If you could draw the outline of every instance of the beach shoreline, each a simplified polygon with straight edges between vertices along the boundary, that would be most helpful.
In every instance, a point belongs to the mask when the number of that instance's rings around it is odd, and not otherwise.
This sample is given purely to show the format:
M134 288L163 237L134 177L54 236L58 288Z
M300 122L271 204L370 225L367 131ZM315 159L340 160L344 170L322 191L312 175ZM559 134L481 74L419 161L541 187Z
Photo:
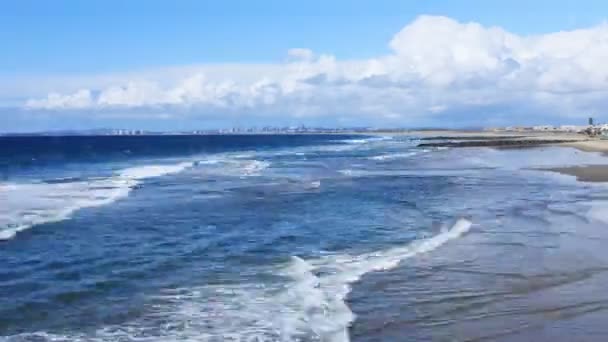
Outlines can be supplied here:
M585 152L595 152L608 153L608 140L592 139L584 140L568 143L561 144L560 146L572 147Z
M543 170L554 172L565 175L573 176L576 177L577 181L586 182L597 183L608 182L608 165L585 165L581 166L576 166L562 167L545 169Z
M451 147L455 148L478 147L487 147L501 149L533 148L551 146L574 148L583 152L608 153L608 140L603 140L598 138L576 133L550 132L503 132L479 131L436 130L431 131L411 131L407 134L421 136L422 143L417 146L424 147ZM543 169L543 170L571 176L582 182L608 182L608 165L576 165ZM446 141L435 142L442 139Z

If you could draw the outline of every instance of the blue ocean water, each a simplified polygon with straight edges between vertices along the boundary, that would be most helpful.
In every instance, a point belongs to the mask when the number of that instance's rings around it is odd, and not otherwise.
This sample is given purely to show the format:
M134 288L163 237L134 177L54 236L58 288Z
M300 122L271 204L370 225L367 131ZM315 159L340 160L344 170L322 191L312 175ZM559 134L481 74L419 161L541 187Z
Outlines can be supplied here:
M0 137L0 341L444 341L495 340L516 341L536 339L602 341L608 336L605 283L608 257L603 246L608 236L606 186L580 182L543 170L555 166L608 163L606 156L557 147L520 150L418 148L416 136L269 135L237 136L75 137Z

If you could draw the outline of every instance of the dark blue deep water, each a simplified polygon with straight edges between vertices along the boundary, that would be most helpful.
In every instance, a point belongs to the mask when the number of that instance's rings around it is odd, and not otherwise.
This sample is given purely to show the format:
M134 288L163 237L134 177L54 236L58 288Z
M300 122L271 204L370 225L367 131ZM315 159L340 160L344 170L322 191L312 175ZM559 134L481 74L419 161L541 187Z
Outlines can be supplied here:
M554 147L527 150L457 149L424 149L416 147L418 139L407 136L272 135L224 136L56 137L0 137L0 341L503 341L541 340L564 341L605 341L608 335L607 273L608 193L603 185L581 183L540 169L554 166L608 163L601 155Z

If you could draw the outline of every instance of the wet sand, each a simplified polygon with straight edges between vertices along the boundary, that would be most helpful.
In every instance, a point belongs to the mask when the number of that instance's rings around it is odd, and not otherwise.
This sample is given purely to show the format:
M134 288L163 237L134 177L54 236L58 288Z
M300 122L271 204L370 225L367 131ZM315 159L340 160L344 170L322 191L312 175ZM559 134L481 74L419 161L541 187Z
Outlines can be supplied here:
M416 145L419 147L485 147L508 148L515 148L538 147L544 145L552 145L577 142L572 139L544 139L546 138L539 139L531 138L525 137L527 138L515 138L507 139L503 138L497 139L470 140L460 141L456 141L450 140L441 142L423 143Z
M586 166L578 166L548 169L549 171L553 171L562 174L574 176L580 181L589 182L608 182L608 165L588 165Z
M417 146L422 147L488 147L501 149L528 148L550 145L575 148L585 152L595 152L608 153L608 140L602 140L598 138L575 133L549 132L514 132L456 131L423 131L418 133L424 137L420 140L426 141ZM576 177L578 181L589 182L608 182L608 165L582 165L547 169L546 170ZM439 142L432 142L432 140L446 140Z
M608 144L582 134L562 132L536 132L532 131L520 132L499 132L477 131L451 131L410 131L409 134L417 135L421 136L419 147L483 147L506 148L523 148L536 147L546 145L559 145L575 147L581 149L595 149L602 148L608 151Z

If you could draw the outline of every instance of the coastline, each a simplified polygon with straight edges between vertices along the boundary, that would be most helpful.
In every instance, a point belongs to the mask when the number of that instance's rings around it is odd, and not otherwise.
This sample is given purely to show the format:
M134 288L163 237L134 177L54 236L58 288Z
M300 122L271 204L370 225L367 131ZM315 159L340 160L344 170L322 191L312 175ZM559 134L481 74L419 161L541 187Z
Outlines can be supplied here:
M577 181L597 183L598 182L608 182L608 165L586 165L582 166L576 166L553 168L545 169L546 171L550 171L565 175L567 175L576 177Z
M531 148L546 146L569 147L585 152L608 153L608 141L580 134L572 133L532 132L503 132L439 130L435 131L410 131L409 134L421 136L422 143L417 146L422 147L453 147L457 148L474 147L486 147L502 149ZM608 164L605 165L581 165L550 168L543 170L576 177L579 182L608 182Z
M80 193L90 193L91 200L115 193L104 186L82 192L81 179L59 178L52 167L40 179L60 182L44 182L16 190L25 205L12 201L11 217L28 219L27 213L39 210L38 201L48 195L50 205L62 198L57 209L84 204L88 207L65 219L31 226L1 248L5 260L17 260L0 271L25 275L23 281L42 287L46 279L81 265L80 260L91 260L79 272L95 275L112 286L98 297L83 296L88 284L59 281L42 307L22 293L0 299L0 315L7 334L18 340L39 339L40 325L62 328L55 340L100 339L130 340L157 330L157 326L179 327L184 320L203 321L205 332L218 337L229 329L261 331L271 337L275 330L264 330L268 326L282 327L283 319L266 321L267 312L284 312L288 321L333 323L321 332L332 338L335 331L365 339L416 340L423 336L453 336L454 329L472 329L465 337L475 339L479 330L498 326L497 331L483 331L487 335L500 333L499 329L520 327L522 316L536 324L545 324L557 314L561 317L578 313L580 307L602 298L592 290L581 296L571 288L601 288L608 276L601 272L602 240L608 230L597 229L605 207L598 200L606 189L556 177L542 169L528 173L529 168L572 166L605 163L600 154L583 152L559 145L539 149L498 151L493 148L415 150L419 138L348 137L352 144L336 136L318 137L308 136L306 144L292 145L293 137L281 138L281 145L267 143L260 137L247 139L251 144L239 145L243 137L234 137L219 154L195 158L201 162L180 174L151 172L166 167L162 139L157 137L145 163L136 160L117 175L145 184L143 188L115 205L90 206ZM81 326L82 308L110 303L106 320L92 323L91 334ZM128 297L140 289L130 286L144 277L149 293L156 294L150 302L110 297L114 290L125 288ZM76 252L43 254L48 262L39 267L44 277L29 273L31 249ZM159 331L158 339L187 340L200 335L199 324L191 330L171 329ZM483 140L476 131L461 139L440 133L430 142ZM124 321L125 312L138 311L141 305L155 305L155 311ZM150 260L137 275L125 260ZM452 322L437 333L437 325L429 325L428 313L439 313L431 322ZM115 148L92 150L110 156L123 151L122 145ZM192 258L174 258L176 249L196 252ZM517 316L503 324L505 317L495 313L517 312ZM56 308L57 316L38 316L49 307ZM253 227L272 227L268 237L259 238L261 230ZM214 324L217 314L236 325ZM421 309L417 316L403 315L411 306ZM40 220L50 217L56 208L49 205ZM34 308L24 316L15 313L26 305ZM170 161L184 162L192 157L179 155ZM103 167L115 173L113 158ZM167 264L173 265L178 272L155 267ZM230 254L218 273L217 261ZM104 164L77 160L98 169ZM111 175L108 184L124 184ZM65 306L65 296L72 298L74 305ZM212 316L189 315L210 311ZM326 309L330 316L315 316ZM115 274L128 274L116 281ZM455 305L464 310L453 314ZM196 259L202 253L213 257ZM213 307L204 298L214 298ZM94 247L101 243L102 255ZM584 258L599 265L580 262ZM64 147L74 142L61 140ZM210 283L200 279L221 279ZM564 298L565 291L576 295ZM490 313L480 317L480 309Z
M575 166L547 169L551 171L566 175L574 176L578 181L587 182L608 182L608 165L583 165L579 166ZM608 153L608 140L588 140L584 141L581 141L569 143L561 144L559 146L575 148L580 151L587 152Z
M585 140L568 143L563 144L560 146L572 147L585 152L597 152L608 153L608 140L589 139Z
M550 145L569 144L575 144L572 146L577 146L576 144L588 141L593 138L584 135L573 133L531 132L492 132L487 132L481 131L464 133L456 131L447 131L445 132L433 132L433 134L423 134L420 139L422 142L417 146L422 147L483 147L506 148L526 148ZM411 133L418 135L415 131Z

